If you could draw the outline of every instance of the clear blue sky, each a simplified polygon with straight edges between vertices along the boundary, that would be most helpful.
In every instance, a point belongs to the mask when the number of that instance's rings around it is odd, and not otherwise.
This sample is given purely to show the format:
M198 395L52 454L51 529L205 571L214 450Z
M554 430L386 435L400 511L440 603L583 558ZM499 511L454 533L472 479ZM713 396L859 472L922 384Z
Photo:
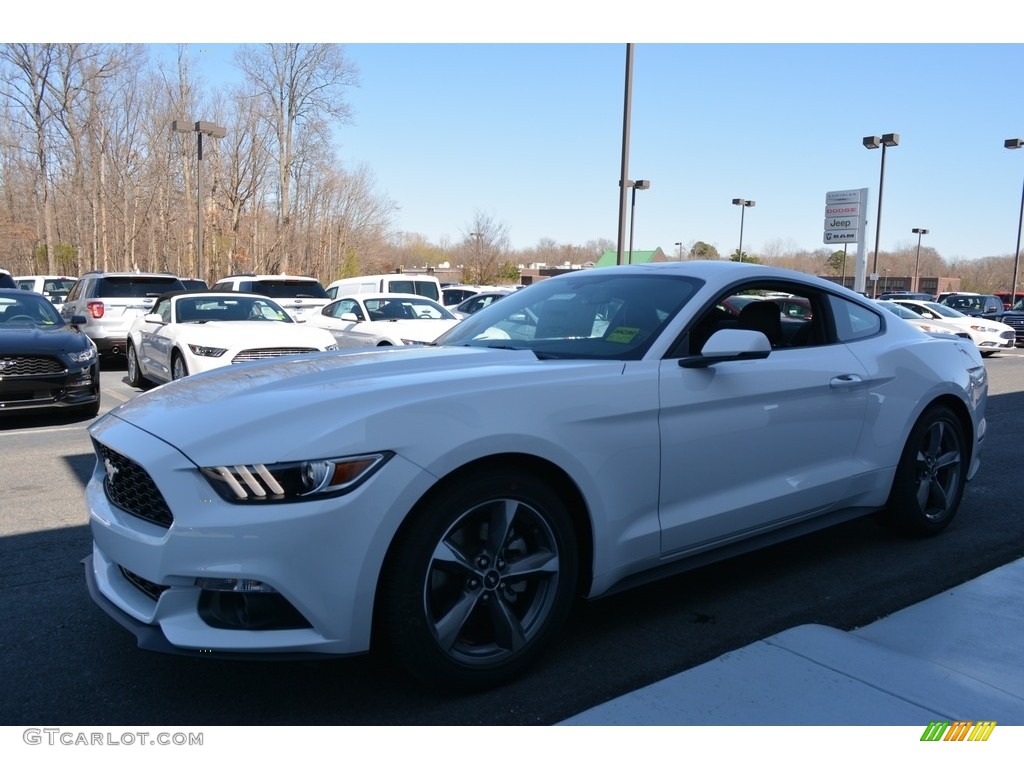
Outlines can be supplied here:
M378 189L398 203L397 229L458 242L478 209L507 225L514 248L530 247L543 237L574 244L617 236L626 43L587 41L635 39L630 177L651 180L651 189L637 193L634 246L638 251L704 239L726 255L737 246L741 211L729 202L737 196L757 201L745 216L744 251L758 253L774 242L784 250L821 248L826 191L869 187L867 248L873 248L881 151L862 148L861 137L896 131L902 143L887 151L880 245L883 251L916 244L915 226L931 230L923 241L947 258L1004 255L1013 252L1024 177L1024 152L1003 149L1003 139L1024 136L1024 46L1001 41L1020 34L1021 11L982 1L947 18L931 6L924 29L910 7L905 11L831 11L815 3L737 4L695 16L654 15L655 4L543 3L531 1L493 8L462 2L427 4L383 3L360 16L298 2L280 27L249 19L240 27L226 10L204 10L198 29L229 42L287 39L342 41L360 72L360 86L349 93L355 123L338 129L338 155L347 165L370 167ZM231 44L194 43L202 73L211 84L231 79ZM198 39L185 11L157 39ZM154 31L125 28L118 37L102 29L98 38L147 41ZM574 26L572 11L600 17L593 28Z

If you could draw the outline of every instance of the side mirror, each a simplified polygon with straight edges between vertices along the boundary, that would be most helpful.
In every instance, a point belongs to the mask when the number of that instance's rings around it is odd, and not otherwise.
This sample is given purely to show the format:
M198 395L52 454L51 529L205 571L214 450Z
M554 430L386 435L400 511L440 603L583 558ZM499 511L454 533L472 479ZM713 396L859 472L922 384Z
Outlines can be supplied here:
M73 315L70 319L70 325L75 326L83 325L87 324L87 317L83 315Z
M359 322L359 319L355 313L348 312L343 314L337 319L347 322Z
M719 363L767 358L771 351L771 344L766 336L758 331L735 329L723 329L714 333L703 346L700 354L679 359L679 366L685 368L705 368Z
M163 324L163 319L159 314L153 313L145 314L143 318L144 322Z

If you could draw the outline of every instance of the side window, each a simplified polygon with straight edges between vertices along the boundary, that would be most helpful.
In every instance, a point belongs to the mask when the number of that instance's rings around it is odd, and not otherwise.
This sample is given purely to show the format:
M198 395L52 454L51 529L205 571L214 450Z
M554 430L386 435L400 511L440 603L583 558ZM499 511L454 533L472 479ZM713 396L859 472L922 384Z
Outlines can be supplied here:
M84 289L83 286L89 281L85 279L77 281L71 289L67 297L66 301L71 301L76 300L81 296Z
M154 313L159 315L162 321L166 323L170 323L171 307L171 301L168 299L158 303L154 310Z
M736 285L726 294L718 296L689 329L687 342L676 347L683 354L699 354L710 337L719 331L726 329L754 330L764 334L774 350L783 351L787 349L817 346L827 343L829 337L826 326L825 295L812 287L797 283L770 282Z
M336 303L332 311L333 317L340 318L343 314L350 313L355 314L358 319L363 320L362 312L357 302L352 299L346 299Z
M835 322L836 335L839 341L848 342L872 336L881 331L881 316L868 308L830 294L829 298Z

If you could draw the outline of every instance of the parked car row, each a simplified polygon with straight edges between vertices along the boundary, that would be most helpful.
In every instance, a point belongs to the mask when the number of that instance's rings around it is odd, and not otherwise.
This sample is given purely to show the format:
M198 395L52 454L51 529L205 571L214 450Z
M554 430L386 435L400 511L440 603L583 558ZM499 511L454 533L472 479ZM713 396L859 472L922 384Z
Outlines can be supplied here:
M912 311L926 320L951 328L955 328L967 334L983 356L989 356L1002 349L1011 349L1015 346L1016 334L1015 329L1006 324L987 317L968 315L944 303L912 300L894 300L895 303Z

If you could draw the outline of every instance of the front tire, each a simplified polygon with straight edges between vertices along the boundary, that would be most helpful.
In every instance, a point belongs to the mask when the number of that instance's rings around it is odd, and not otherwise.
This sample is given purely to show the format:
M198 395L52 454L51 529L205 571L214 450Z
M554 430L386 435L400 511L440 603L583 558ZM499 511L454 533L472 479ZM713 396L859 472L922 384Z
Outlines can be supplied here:
M181 353L177 351L172 354L171 373L172 380L184 379L189 373L187 366Z
M896 472L893 485L883 519L894 528L915 535L934 535L946 528L956 515L965 488L969 459L967 443L962 426L953 411L945 406L935 406L926 411L918 420L911 432Z
M469 480L463 486L450 488L428 504L397 537L383 577L380 596L383 628L394 652L411 673L429 683L460 690L478 690L504 683L534 662L557 633L568 614L576 591L577 549L566 506L550 488L530 476L515 472L501 471Z

